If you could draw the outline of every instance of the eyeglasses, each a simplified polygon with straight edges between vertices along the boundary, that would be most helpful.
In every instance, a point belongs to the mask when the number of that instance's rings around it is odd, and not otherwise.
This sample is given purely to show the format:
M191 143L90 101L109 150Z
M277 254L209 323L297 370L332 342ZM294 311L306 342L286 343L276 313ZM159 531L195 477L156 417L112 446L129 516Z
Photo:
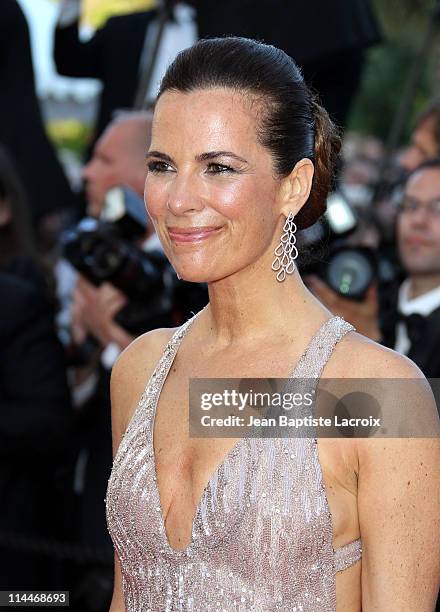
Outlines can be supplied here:
M398 204L397 208L400 212L405 213L413 213L422 208L426 209L432 215L440 219L440 197L427 201L421 201L415 198L407 196L404 196Z

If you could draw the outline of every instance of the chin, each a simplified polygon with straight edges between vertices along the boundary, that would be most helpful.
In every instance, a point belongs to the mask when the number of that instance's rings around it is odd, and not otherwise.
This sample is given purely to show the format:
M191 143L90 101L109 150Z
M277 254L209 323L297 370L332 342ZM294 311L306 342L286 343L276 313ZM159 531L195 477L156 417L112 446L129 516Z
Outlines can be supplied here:
M412 261L410 265L406 266L406 269L409 274L413 275L428 276L434 274L439 274L438 265L435 265L431 262L428 263L424 262L416 262Z
M175 271L180 277L182 281L197 283L209 283L224 278L225 274L223 273L216 272L209 266L194 265L190 266L175 266Z
M187 271L183 272L176 269L176 272L182 281L197 283L204 283L209 282L212 280L207 274L207 273L200 270L195 270Z

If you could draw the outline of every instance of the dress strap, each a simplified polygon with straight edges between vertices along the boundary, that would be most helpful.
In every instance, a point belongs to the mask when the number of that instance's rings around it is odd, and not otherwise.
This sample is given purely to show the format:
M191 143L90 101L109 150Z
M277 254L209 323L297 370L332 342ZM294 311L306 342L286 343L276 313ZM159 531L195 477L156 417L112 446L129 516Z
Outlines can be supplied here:
M176 329L166 344L158 361L144 389L140 402L142 403L150 394L154 392L157 387L158 382L166 365L170 366L173 359L188 329L197 317L204 309L202 309Z
M336 345L345 334L356 329L353 325L344 320L342 317L335 315L326 321L311 340L306 350L301 357L290 376L293 378L319 378Z
M170 354L174 356L177 350L189 328L197 317L199 316L204 309L202 309L186 321L180 326L176 330L172 335L165 346L161 357L157 365L161 365L163 361L169 358Z
M334 549L334 558L335 570L336 572L345 570L352 565L362 558L362 543L361 538L359 538L341 547Z

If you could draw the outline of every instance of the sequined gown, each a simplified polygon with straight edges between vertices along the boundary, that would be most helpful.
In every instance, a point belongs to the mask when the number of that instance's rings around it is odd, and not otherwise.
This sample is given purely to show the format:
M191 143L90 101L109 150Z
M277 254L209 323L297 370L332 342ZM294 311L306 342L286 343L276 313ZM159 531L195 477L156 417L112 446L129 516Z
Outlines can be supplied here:
M108 486L106 501L108 527L121 565L124 600L127 612L193 611L198 612L236 611L281 612L334 612L336 608L335 572L344 570L361 558L361 539L334 550L332 544L332 522L319 460L316 438L242 438L219 465L204 490L193 520L191 541L185 550L177 551L170 546L166 534L156 477L152 437L155 412L160 392L182 339L199 313L177 329L169 341L148 383L116 454ZM336 344L353 326L336 315L325 322L314 336L289 377L318 379Z

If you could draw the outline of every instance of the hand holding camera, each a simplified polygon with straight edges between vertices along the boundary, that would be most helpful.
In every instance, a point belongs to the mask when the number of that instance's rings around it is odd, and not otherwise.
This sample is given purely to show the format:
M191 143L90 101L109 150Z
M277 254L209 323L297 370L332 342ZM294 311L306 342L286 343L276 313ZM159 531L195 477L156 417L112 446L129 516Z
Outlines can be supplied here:
M97 287L88 282L83 276L79 277L73 296L72 319L72 333L74 341L78 344L82 344L89 334L96 338L104 347L114 341L118 344L121 339L121 334L125 333L127 344L132 340L131 336L123 331L120 326L115 323L114 319L117 313L127 304L128 300L124 294L109 283L104 283Z

